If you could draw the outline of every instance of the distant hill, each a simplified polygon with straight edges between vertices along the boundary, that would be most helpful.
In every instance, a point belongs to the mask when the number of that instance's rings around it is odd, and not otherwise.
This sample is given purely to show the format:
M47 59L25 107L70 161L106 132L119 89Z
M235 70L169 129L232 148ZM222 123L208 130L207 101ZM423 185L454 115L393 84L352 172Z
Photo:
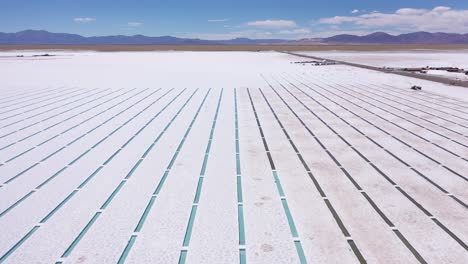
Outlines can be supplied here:
M229 40L205 40L193 38L180 38L169 36L165 36L151 37L142 35L124 36L126 35L103 36L84 37L80 35L63 33L53 33L42 30L26 30L15 33L0 33L0 45L57 45L187 45L240 44L246 44L250 45L261 44L272 44L285 42L285 40L275 39L259 39L237 38Z
M440 33L419 32L397 35L392 35L382 32L377 32L368 35L362 36L348 35L344 34L322 39L322 41L327 43L366 44L468 44L468 34Z
M126 36L122 35L85 37L77 34L57 33L53 33L42 30L27 30L14 33L0 33L0 45L251 45L274 44L306 45L317 44L437 44L441 45L446 44L468 44L468 34L440 33L419 32L397 35L392 35L382 32L378 32L362 36L350 35L344 34L326 38L317 38L293 40L275 39L260 39L238 38L227 40L206 40L194 38L181 38L170 36L163 36L153 37L141 35Z

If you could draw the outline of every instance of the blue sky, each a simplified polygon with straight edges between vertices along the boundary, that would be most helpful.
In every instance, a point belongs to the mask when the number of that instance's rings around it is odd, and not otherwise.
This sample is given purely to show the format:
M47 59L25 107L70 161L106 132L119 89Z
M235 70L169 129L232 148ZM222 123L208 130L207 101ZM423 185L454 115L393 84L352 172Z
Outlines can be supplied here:
M378 31L384 31L395 34L422 30L468 33L468 1L464 0L394 0L390 1L374 0L293 0L286 1L270 0L249 1L245 0L229 1L201 0L195 1L117 0L0 0L0 32L13 32L29 29L42 29L54 32L62 32L82 34L86 36L123 34L127 35L142 34L154 36L169 35L184 37L196 37L210 39L224 39L238 37L265 38L298 38L327 36L343 33L362 34Z

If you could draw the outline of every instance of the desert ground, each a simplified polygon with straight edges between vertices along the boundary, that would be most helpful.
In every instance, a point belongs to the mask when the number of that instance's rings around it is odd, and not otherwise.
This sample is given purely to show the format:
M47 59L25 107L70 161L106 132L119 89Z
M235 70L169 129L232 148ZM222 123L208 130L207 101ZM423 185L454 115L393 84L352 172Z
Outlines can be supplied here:
M315 66L298 63L306 59L272 51L257 52L239 51L142 51L100 52L59 48L26 50L15 47L0 51L0 263L377 263L468 263L468 89L422 80L342 65ZM406 51L391 54L318 51L313 55L380 64L421 63L437 60L441 51L413 53ZM464 63L464 53L452 50L439 60L451 64ZM410 90L411 85L422 86L420 91ZM55 56L31 57L45 52Z

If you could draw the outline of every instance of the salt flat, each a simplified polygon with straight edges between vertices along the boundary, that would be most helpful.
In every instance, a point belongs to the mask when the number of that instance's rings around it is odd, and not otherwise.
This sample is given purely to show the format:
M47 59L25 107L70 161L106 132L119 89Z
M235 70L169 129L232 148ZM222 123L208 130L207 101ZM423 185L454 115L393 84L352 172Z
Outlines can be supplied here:
M468 68L468 57L467 50L442 50L420 49L403 51L357 52L346 51L310 52L300 52L307 54L314 54L339 60L343 60L358 63L381 67L426 67L424 66L455 67Z
M301 52L301 54L318 56L324 58L355 63L378 67L403 68L422 68L427 66L432 67L455 67L464 69L468 69L468 55L467 50L442 50L420 49L414 49L416 50L402 51L358 52L345 51L311 52ZM426 74L433 75L457 80L468 81L468 74L450 72L429 70Z
M274 52L120 52L106 53L61 51L47 52L59 56L35 58L13 56L45 53L40 51L0 53L0 230L0 263L468 263L468 217L468 89L339 65L316 67L292 63L305 59ZM413 91L408 88L415 84L423 86L423 91Z

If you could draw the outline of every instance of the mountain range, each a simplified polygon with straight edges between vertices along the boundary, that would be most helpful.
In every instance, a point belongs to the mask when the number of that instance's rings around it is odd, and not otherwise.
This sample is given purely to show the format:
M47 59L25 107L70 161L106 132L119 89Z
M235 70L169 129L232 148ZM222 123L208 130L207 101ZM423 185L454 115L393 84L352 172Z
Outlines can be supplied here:
M398 35L392 35L382 32L378 32L362 36L343 34L325 38L302 39L296 40L272 39L260 39L238 38L226 40L206 40L194 38L181 38L170 36L163 36L153 37L141 35L126 36L124 35L102 36L85 37L77 34L59 33L54 33L43 30L27 30L14 33L4 33L0 32L0 45L253 45L276 44L302 45L319 44L440 44L468 44L468 34L418 32Z
M392 35L382 32L378 32L363 36L347 35L346 34L333 36L325 39L325 42L332 43L346 43L379 44L468 44L468 34L442 33L417 32L405 34L396 35Z
M27 30L14 33L0 33L0 45L85 45L207 45L216 44L220 45L224 44L226 45L247 44L251 45L258 44L272 44L285 42L285 40L277 39L258 39L238 38L227 40L206 40L194 38L181 38L170 36L164 36L152 37L141 35L135 35L129 36L121 35L85 37L77 34L59 33L53 33L42 30Z

